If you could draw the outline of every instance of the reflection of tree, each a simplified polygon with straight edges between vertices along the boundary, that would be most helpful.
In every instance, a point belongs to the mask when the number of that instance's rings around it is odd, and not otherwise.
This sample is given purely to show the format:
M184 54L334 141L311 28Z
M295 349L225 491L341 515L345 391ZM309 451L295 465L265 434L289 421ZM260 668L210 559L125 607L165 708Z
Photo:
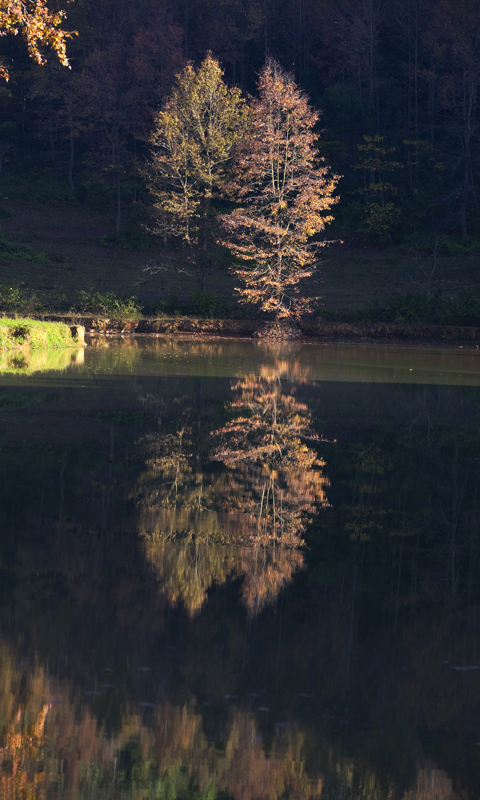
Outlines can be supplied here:
M143 530L146 557L170 602L176 604L181 601L191 616L199 611L206 599L208 590L215 584L223 584L229 577L242 579L241 593L244 602L251 613L256 613L266 605L274 601L284 586L289 583L294 573L301 569L303 561L302 552L291 547L270 547L243 545L235 542L233 535L230 542L225 540L225 533L218 538L195 532L176 533L172 535L161 529L153 533L151 527L148 532ZM165 519L161 514L158 519Z
M317 507L326 505L325 488L327 481L321 470L324 463L306 442L317 438L313 431L311 416L307 406L299 402L292 393L283 393L280 379L282 363L275 368L263 368L259 377L250 375L233 385L235 396L230 408L238 414L218 432L215 458L224 463L228 470L219 480L215 500L218 508L228 509L228 526L235 531L235 539L241 546L239 550L241 567L238 574L243 574L242 596L250 612L256 612L273 601L303 563L302 538L306 523Z
M452 785L452 781L443 770L437 768L432 764L427 767L419 768L415 782L415 788L409 791L404 795L403 800L452 800L455 796Z
M291 394L282 393L278 369L264 367L261 377L244 379L233 386L238 397L229 405L241 414L216 434L215 459L223 462L228 470L204 470L201 464L202 444L197 433L202 427L198 409L183 406L172 420L160 414L158 431L142 440L148 452L146 468L137 485L136 500L142 506L141 529L147 558L171 602L182 601L190 613L199 611L212 584L225 582L229 576L242 579L242 596L250 612L257 612L276 597L303 563L302 535L306 521L317 506L326 504L324 493L326 480L320 468L324 464L305 442L315 438L308 408Z
M235 508L236 497L250 518L247 539L255 540L265 545L280 542L285 546L297 547L302 544L301 537L307 517L320 505L326 505L325 488L327 481L320 469L324 464L304 441L317 438L313 432L311 418L307 406L297 401L293 394L282 394L279 374L276 370L264 368L260 377L251 376L238 382L233 388L237 396L230 406L241 413L219 432L220 443L214 456L235 473L227 478L225 486L230 486L229 497L229 508Z
M185 509L202 508L202 474L200 470L195 470L192 455L192 441L190 437L190 429L185 426L181 426L173 433L151 434L144 439L149 455L146 465L147 468L141 476L138 488L139 499L142 505L149 507L155 506L174 509L180 508Z
M147 559L170 602L176 604L181 600L191 616L200 609L206 598L208 589L215 583L224 583L234 567L236 554L232 547L220 545L206 537L189 532L184 535L178 534L172 538L164 530L156 534L149 533L145 538L145 552Z
M52 703L43 703L42 707L34 714L32 719L27 722L25 718L24 710L19 703L13 714L8 721L4 738L4 746L0 748L0 761L3 768L0 774L0 790L3 800L15 800L20 797L35 798L39 796L44 782L44 773L42 766L44 755L45 740L44 733L46 718Z
M205 447L199 434L205 423L200 418L200 398L189 398L188 403L166 414L161 404L150 399L148 403L158 412L158 431L144 438L143 445L147 452L146 468L138 481L135 498L142 508L140 526L147 559L170 601L174 603L183 602L190 614L197 612L204 603L209 588L216 583L224 583L228 577L242 579L242 598L252 614L276 599L281 590L303 565L302 535L306 521L317 506L326 504L324 492L326 480L320 468L324 464L305 442L315 438L308 408L291 394L282 393L279 377L279 369L264 368L260 378L246 378L233 386L237 397L230 406L241 414L216 433L215 459L224 463L227 470L204 470L202 463Z
M291 581L293 574L300 570L303 564L303 553L299 549L280 547L265 547L258 545L244 547L239 550L240 562L240 569L237 568L238 574L243 576L242 595L245 604L251 613L257 613L266 605L274 602L283 588Z
M125 711L120 728L110 735L97 720L91 706L102 702L101 697L87 699L75 691L68 680L60 680L38 665L31 665L31 673L18 663L7 646L0 641L2 680L0 684L0 714L2 741L0 749L0 794L3 800L40 800L47 797L81 798L88 797L105 800L115 797L134 800L149 797L200 798L229 796L234 800L260 798L275 800L291 795L303 800L320 797L322 778L306 773L305 733L292 727L291 731L277 730L268 749L259 744L259 728L253 713L233 708L225 732L225 747L219 749L204 735L202 715L190 700L177 706L165 700L151 708L147 718L137 704Z

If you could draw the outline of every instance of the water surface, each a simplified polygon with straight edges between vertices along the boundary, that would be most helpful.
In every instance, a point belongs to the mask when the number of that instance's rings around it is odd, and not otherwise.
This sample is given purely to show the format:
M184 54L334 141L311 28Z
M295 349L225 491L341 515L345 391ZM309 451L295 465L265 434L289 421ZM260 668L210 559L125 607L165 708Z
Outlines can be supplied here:
M479 584L480 362L476 351L238 342L139 339L132 343L102 342L52 369L22 375L19 367L0 376L0 570L0 796L15 798L327 798L475 798L479 794L480 690Z

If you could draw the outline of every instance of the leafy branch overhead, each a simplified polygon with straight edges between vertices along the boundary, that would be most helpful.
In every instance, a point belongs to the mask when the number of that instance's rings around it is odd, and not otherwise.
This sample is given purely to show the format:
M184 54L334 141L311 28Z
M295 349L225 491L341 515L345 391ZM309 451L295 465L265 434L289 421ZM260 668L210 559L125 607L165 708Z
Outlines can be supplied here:
M62 30L60 26L67 13L63 10L53 12L49 10L45 0L0 0L0 35L12 34L14 35L21 34L26 43L30 57L39 64L45 63L45 58L41 51L42 46L48 46L55 52L61 64L69 66L66 50L67 39L72 37L73 33ZM9 71L5 64L0 64L0 77L9 80Z

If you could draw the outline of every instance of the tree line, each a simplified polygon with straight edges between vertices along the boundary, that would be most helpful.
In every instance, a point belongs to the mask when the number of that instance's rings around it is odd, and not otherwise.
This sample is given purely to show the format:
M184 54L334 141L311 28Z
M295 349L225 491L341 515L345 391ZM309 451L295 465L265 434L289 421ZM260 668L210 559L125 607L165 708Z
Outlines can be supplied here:
M410 0L398 4L391 0L181 0L132 0L77 0L67 7L67 20L56 20L67 30L79 32L66 43L71 70L64 69L52 56L42 69L34 62L44 57L38 44L31 58L18 36L1 38L2 61L11 78L2 90L3 100L0 121L0 153L3 161L44 161L66 177L73 192L114 209L117 234L126 229L145 198L142 175L155 118L169 97L177 74L190 62L199 65L209 50L224 68L226 85L253 93L267 55L276 60L308 94L315 109L321 109L322 153L343 180L339 189L343 199L335 217L342 231L386 243L442 229L467 241L478 235L479 214L477 185L479 166L480 8L475 0Z

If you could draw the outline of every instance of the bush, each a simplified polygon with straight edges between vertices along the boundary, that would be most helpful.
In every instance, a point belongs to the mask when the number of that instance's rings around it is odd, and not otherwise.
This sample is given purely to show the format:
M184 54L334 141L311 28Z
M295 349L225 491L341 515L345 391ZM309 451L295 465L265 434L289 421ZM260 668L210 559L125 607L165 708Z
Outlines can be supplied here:
M75 309L81 313L97 314L111 317L131 319L135 319L140 316L141 310L138 300L135 296L118 295L113 291L102 293L92 288L78 291L78 299L75 305Z
M7 241L5 237L0 232L0 258L4 258L10 260L16 260L37 263L49 263L50 259L45 252L36 251L24 244L18 244Z
M0 310L7 313L14 313L19 311L30 312L37 310L39 303L39 299L35 292L29 291L23 286L4 284L0 284Z
M215 292L195 289L192 295L187 311L196 316L207 318L220 318L230 316L231 312L231 304L225 301L225 299Z

